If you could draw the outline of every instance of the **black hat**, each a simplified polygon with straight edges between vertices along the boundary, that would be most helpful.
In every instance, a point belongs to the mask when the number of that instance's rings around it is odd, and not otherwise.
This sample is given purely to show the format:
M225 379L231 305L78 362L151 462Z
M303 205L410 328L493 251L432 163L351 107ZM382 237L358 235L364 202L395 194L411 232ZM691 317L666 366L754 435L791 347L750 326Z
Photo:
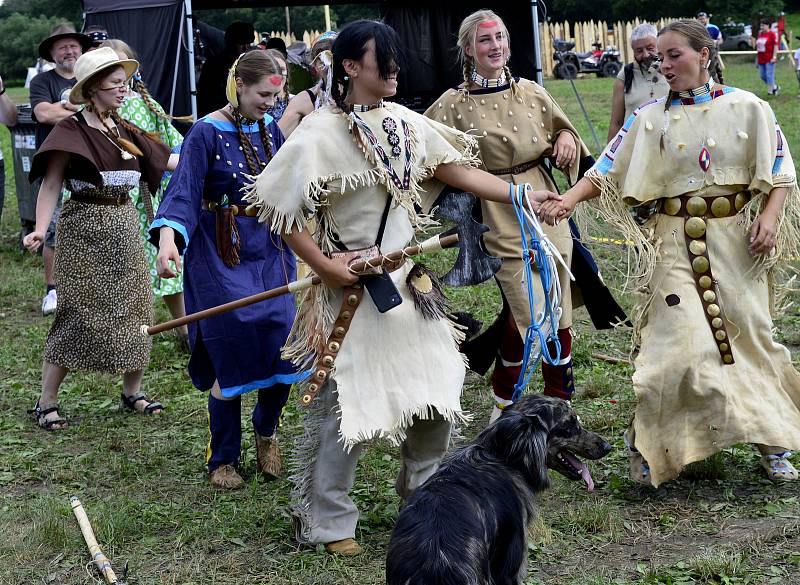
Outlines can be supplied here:
M41 42L38 48L39 56L47 62L54 62L51 53L53 44L57 41L64 38L74 38L81 44L82 52L86 52L92 45L92 39L82 33L77 33L72 25L68 24L61 24L54 27L51 32L51 35Z
M706 12L700 11L702 12L698 12L696 16L698 17L698 18L702 16L703 17L708 17L708 14Z

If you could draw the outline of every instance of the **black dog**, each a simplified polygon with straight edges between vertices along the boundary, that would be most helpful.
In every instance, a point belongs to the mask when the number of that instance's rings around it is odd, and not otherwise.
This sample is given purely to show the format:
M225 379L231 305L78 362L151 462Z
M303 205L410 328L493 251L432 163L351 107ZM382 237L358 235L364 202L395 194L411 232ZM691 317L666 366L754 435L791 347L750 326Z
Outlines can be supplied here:
M575 413L565 400L530 394L506 409L497 421L488 427L470 444L455 451L445 459L437 472L415 491L400 514L389 545L386 570L388 585L520 585L527 572L527 529L535 510L534 495L549 487L548 466L571 480L584 479L590 491L595 487L587 467L575 455L597 460L610 452L611 446L600 436L582 428Z

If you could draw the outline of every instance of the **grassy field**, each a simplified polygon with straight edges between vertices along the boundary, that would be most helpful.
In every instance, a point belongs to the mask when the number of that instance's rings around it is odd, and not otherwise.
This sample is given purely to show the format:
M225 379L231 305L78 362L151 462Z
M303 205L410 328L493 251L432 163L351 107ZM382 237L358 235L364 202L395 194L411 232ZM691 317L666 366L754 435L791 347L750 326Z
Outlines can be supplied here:
M362 514L358 537L367 550L363 556L344 560L326 555L320 548L296 546L287 513L288 482L266 483L254 476L254 453L251 435L245 431L243 462L247 488L230 494L209 489L201 455L207 440L205 395L193 389L185 373L186 359L172 336L158 336L143 387L169 405L166 415L147 419L118 412L119 379L93 373L68 376L60 398L72 425L69 430L51 434L38 430L25 414L38 396L42 345L51 320L41 317L41 260L17 249L18 222L7 131L0 134L7 167L7 200L0 227L0 575L0 584L84 584L98 582L67 500L77 494L84 503L102 545L117 567L129 562L129 584L382 584L384 555L399 503L392 487L398 464L397 450L379 441L368 448L360 464L354 495ZM531 534L528 584L576 585L713 583L717 584L800 583L800 504L797 486L774 486L760 475L757 454L748 446L735 446L657 490L640 488L627 480L627 462L620 435L632 415L631 366L594 359L593 354L625 358L630 340L624 331L595 333L582 309L577 315L575 361L578 389L574 404L586 426L604 435L616 446L613 454L591 466L598 488L594 495L554 474L553 488L540 499L541 513ZM800 151L797 83L787 61L777 68L783 94L770 100L791 144ZM606 135L610 106L611 80L588 78L575 82L601 141ZM491 408L486 380L470 373L464 392L464 404L475 414L474 422L461 431L467 439L477 434ZM489 320L500 303L495 287L488 285L453 292L454 304ZM546 83L591 146L591 135L568 81ZM739 59L728 60L727 82L766 95L754 66ZM800 313L793 309L777 322L779 337L797 357L800 346ZM291 398L281 431L286 451L301 431L299 413ZM608 279L614 284L621 250L615 246L594 246ZM166 311L159 305L157 319L166 320Z

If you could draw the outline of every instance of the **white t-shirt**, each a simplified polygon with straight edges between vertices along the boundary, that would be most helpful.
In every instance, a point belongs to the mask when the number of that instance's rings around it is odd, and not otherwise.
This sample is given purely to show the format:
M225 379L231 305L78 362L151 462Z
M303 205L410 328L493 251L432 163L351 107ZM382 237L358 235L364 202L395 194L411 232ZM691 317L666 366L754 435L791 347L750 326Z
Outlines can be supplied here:
M799 48L795 51L794 55L795 65L797 70L800 71L800 48Z

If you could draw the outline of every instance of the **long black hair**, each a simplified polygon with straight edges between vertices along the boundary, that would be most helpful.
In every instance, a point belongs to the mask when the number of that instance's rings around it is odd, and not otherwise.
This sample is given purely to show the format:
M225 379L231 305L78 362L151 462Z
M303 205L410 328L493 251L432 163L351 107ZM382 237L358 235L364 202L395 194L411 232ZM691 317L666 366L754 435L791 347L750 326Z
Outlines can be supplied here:
M396 31L389 26L380 22L368 20L359 20L346 25L339 33L332 47L333 60L331 96L339 108L346 113L348 108L345 103L348 83L346 79L347 75L343 65L344 60L349 59L360 62L367 50L366 44L374 39L376 59L380 76L385 80L405 66L405 58L402 43Z

